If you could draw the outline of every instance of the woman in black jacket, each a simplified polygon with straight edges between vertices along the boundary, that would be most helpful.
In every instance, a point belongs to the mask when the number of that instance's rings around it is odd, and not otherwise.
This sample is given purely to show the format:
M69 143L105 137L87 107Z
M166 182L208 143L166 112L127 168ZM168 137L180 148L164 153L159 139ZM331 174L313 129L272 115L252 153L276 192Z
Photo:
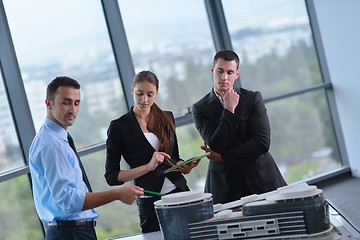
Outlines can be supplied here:
M132 86L132 92L134 99L134 105L129 112L117 119L111 122L108 131L106 163L106 170L105 177L108 184L112 186L119 185L129 181L134 180L136 185L142 187L143 189L166 194L190 190L182 173L186 174L190 172L192 168L196 166L199 162L184 165L175 171L165 174L163 171L182 161L179 156L179 152L175 130L174 118L171 112L161 110L155 103L156 98L158 93L159 81L155 74L149 71L142 71L135 76ZM153 203L161 198L158 196L145 196L137 200L140 220L140 224L143 233L160 230ZM128 170L121 170L119 164L122 156L131 168Z

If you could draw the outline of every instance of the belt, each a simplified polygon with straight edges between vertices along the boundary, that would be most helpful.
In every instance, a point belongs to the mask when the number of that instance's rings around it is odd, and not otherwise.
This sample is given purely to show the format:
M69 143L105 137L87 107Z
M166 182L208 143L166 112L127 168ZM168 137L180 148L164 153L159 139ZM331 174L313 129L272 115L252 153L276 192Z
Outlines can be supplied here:
M85 220L73 220L69 221L61 221L51 222L45 223L45 226L48 227L56 227L73 226L80 226L95 227L96 225L96 220L87 221Z

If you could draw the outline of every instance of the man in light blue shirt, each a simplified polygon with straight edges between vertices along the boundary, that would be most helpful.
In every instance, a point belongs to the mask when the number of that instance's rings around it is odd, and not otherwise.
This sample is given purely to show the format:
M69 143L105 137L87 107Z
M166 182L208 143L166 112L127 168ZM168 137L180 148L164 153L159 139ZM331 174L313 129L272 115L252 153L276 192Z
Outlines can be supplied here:
M115 200L119 200L127 204L132 204L139 196L143 195L143 189L136 186L126 186L96 193L89 191L90 186L80 160L77 155L76 150L71 145L67 128L73 124L79 110L80 102L80 86L77 81L68 77L57 77L47 86L47 94L45 102L47 107L47 116L43 125L35 137L29 151L29 163L33 186L33 192L36 209L40 219L45 223L45 231L46 239L96 239L96 235L94 227L95 219L99 216L93 208L106 204Z

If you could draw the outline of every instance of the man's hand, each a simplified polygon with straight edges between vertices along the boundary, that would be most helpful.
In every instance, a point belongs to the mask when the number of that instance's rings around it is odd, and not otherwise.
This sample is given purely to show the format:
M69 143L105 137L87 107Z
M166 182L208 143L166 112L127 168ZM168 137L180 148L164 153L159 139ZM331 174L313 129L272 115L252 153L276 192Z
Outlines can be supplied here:
M210 155L207 156L208 159L220 162L224 162L223 161L221 154L218 153L214 151L210 148L209 149L204 141L204 145L200 147L206 152L210 152Z
M143 189L140 187L132 185L128 185L114 189L117 191L118 200L119 200L124 203L130 205L139 197L143 195L144 195Z
M230 89L226 91L222 97L225 104L224 108L233 113L235 112L235 109L239 102L239 94L234 91L233 88L230 88Z
M82 211L98 207L111 202L115 200L119 200L124 203L129 205L133 203L137 198L144 194L143 189L140 187L132 185L127 185L125 186L111 189L106 191L100 192L87 192L85 196L85 199Z

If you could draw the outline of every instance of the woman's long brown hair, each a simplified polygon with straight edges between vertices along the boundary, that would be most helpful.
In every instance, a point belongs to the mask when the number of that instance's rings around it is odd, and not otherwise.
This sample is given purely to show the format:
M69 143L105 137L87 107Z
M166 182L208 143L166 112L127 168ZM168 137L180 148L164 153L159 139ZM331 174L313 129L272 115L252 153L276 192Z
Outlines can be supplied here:
M157 136L160 142L159 151L163 152L167 152L171 141L170 128L175 134L175 126L172 119L170 115L166 113L159 107L155 103L151 106L149 120L147 124L148 130L153 133ZM140 71L134 78L133 83L133 87L140 82L146 81L154 85L158 91L159 87L159 81L156 75L149 71Z

